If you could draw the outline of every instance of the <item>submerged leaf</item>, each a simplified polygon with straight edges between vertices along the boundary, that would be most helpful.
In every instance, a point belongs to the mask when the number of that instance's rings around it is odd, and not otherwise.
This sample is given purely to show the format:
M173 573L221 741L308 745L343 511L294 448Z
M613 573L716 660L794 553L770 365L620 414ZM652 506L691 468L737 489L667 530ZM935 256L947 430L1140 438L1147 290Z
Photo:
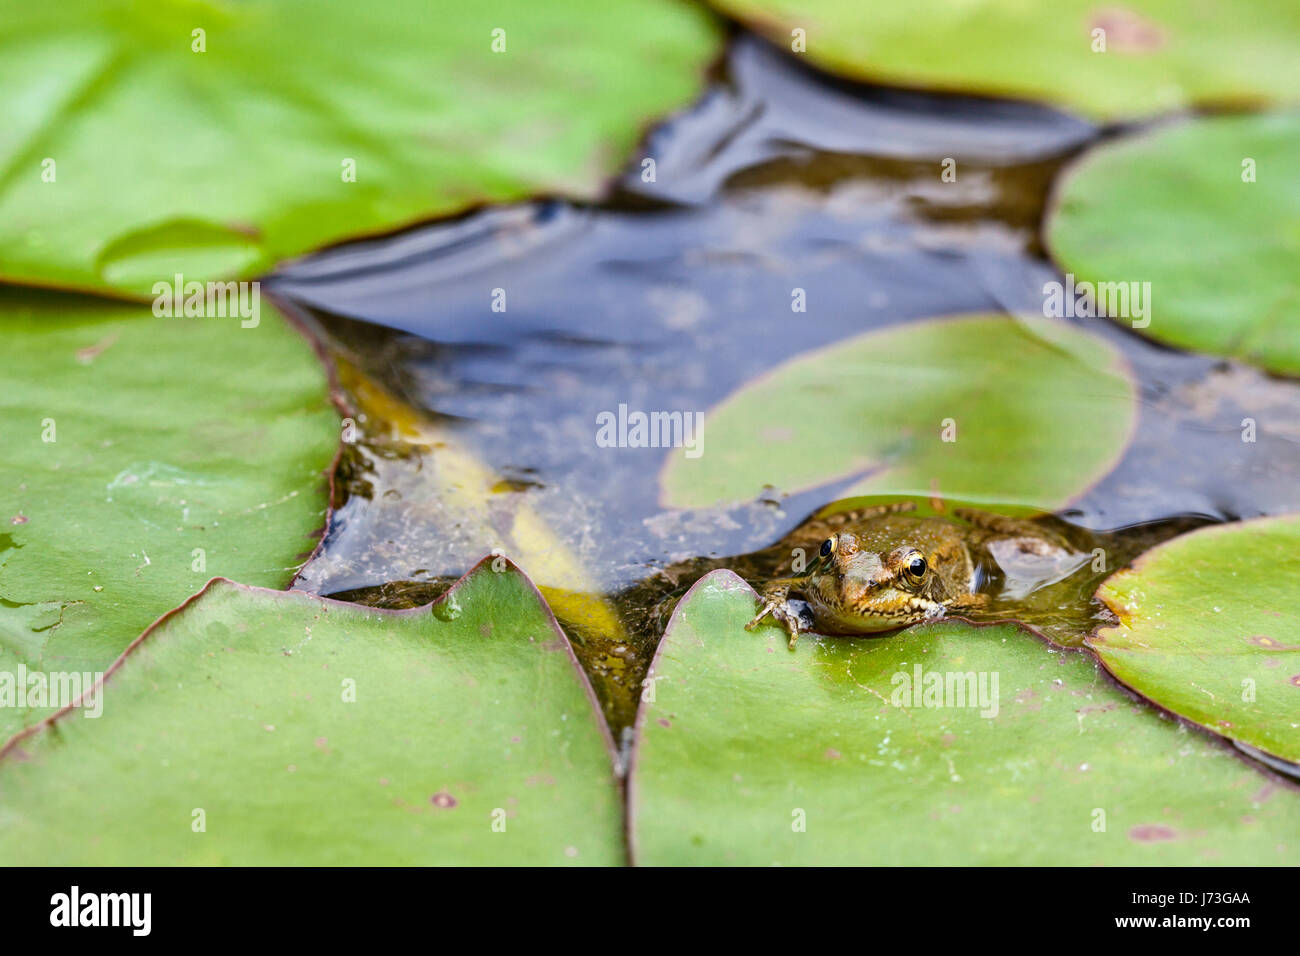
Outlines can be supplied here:
M418 557L429 562L435 539L447 540L455 532L468 541L476 553L510 554L528 568L553 610L564 624L616 646L628 639L616 611L601 595L600 582L525 495L503 497L498 490L502 480L452 428L409 406L343 358L337 366L349 399L371 431L397 444L403 465L389 476L389 494L372 503L368 521L344 527L341 534L354 537L344 546L332 538L333 548L304 570L304 577L312 582L344 573L348 562L360 550L368 557L381 550L390 570L413 556L405 552L428 540L428 550ZM384 531L394 524L403 528L415 541L394 542Z

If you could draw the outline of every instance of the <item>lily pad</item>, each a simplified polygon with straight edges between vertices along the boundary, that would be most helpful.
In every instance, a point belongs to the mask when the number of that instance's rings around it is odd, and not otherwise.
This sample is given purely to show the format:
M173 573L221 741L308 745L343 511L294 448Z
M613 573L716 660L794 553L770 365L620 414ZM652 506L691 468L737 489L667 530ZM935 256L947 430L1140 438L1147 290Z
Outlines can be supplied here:
M159 615L174 607L218 574L269 587L284 587L312 550L328 504L326 475L339 444L338 417L330 406L325 373L308 342L266 306L256 327L243 328L239 318L156 319L149 309L63 295L8 290L0 293L0 337L5 345L5 383L0 400L5 439L0 465L0 672L14 672L18 665L43 671L102 670ZM6 738L44 710L0 705L0 738Z
M105 680L98 719L91 708L74 709L11 743L0 762L0 858L17 864L85 864L616 864L623 860L622 817L609 737L567 641L529 580L503 559L487 559L434 606L390 612L219 581L146 633Z
M1062 322L975 315L892 326L802 355L742 387L705 416L704 454L690 459L679 452L669 456L661 476L662 498L668 506L696 507L756 497L766 484L791 493L836 484L836 498L860 495L929 496L937 493L956 501L1048 511L1061 506L1107 472L1122 453L1136 422L1134 387L1122 358L1107 344Z
M1129 0L1120 4L1086 0L1063 0L1047 5L1008 0L922 0L906 4L867 4L851 0L713 0L713 6L756 28L785 49L800 52L820 66L857 80L962 93L1038 99L1065 106L1098 120L1130 119L1204 103L1252 104L1295 101L1300 85L1300 8L1288 0L1258 0L1246 16L1229 4L1191 4L1176 0Z
M922 626L877 639L803 639L792 654L778 628L744 631L757 596L732 573L718 570L700 581L681 603L667 628L644 695L629 785L629 823L634 861L644 864L1175 865L1216 863L1295 865L1300 859L1300 792L1277 784L1219 742L1125 695L1085 652L1054 649L1013 625L975 626L955 621ZM933 697L929 675L939 675L943 692Z
M1300 614L1295 605L1300 589L1300 515L1209 527L1181 536L1147 552L1134 565L1113 575L1098 589L1098 595L1120 619L1120 625L1102 629L1086 641L1113 675L1147 698L1177 714L1222 735L1291 762L1300 762Z
M1149 325L1135 328L1162 343L1200 352L1235 357L1281 374L1300 375L1300 186L1293 171L1300 151L1300 115L1261 115L1202 119L1097 147L1064 175L1046 227L1056 261L1079 282L1150 282ZM1117 316L1116 321L1129 326L1132 320Z
M414 221L545 191L590 199L625 161L648 121L687 103L702 88L704 67L718 50L719 33L707 13L677 2L569 0L542 5L516 0L466 4L447 17L414 0L322 4L301 0L254 0L219 4L79 0L61 5L4 3L5 38L0 43L0 85L7 99L6 135L0 137L0 273L12 281L141 294L177 273L198 281L259 274L278 261L345 237L387 231Z

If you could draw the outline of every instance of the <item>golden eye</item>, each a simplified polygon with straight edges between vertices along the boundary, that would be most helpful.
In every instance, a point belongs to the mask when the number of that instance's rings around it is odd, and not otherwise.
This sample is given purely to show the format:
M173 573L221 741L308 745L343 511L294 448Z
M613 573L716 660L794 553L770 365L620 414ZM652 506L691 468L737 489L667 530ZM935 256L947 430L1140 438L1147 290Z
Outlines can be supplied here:
M832 536L824 541L821 546L820 551L821 557L828 557L835 549L837 541L837 536Z
M908 572L915 578L921 578L926 572L928 568L928 564L925 558L918 553L912 556L907 565Z

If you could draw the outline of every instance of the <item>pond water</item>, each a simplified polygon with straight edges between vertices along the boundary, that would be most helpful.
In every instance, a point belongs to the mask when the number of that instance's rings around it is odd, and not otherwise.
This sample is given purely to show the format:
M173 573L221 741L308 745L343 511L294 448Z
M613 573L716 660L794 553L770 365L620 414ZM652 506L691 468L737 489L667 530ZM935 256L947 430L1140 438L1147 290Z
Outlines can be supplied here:
M682 585L713 565L761 574L780 558L761 553L814 511L841 497L849 481L792 494L757 483L750 500L712 509L676 510L661 507L658 480L664 449L599 447L596 416L620 408L703 413L745 382L796 355L869 330L934 316L970 312L1042 313L1042 285L1057 276L1041 245L1040 227L1053 176L1084 146L1116 133L1035 105L881 90L826 79L740 34L711 89L692 109L649 132L642 154L656 160L652 183L638 155L605 204L579 205L555 199L489 209L390 236L341 246L285 267L265 285L289 310L303 317L344 364L344 385L368 416L342 470L337 512L323 549L298 578L302 589L383 605L422 604L494 547L519 557L508 544L526 522L535 551L560 553L551 582L521 558L539 583L563 588L566 567L582 569L571 589L607 597L620 616L621 630L569 626L614 728L627 727L663 612ZM1118 348L1133 369L1140 401L1137 430L1119 465L1060 514L1075 535L1105 535L1116 561L1196 524L1295 510L1300 477L1300 387L1238 364L1161 348L1106 319L1073 320ZM1090 580L1045 598L1043 628L1066 640L1097 619ZM495 476L478 522L446 490L480 467ZM377 422L421 420L423 438L394 437ZM1260 423L1256 442L1235 441L1247 416ZM940 180L943 160L960 155L956 182ZM795 287L805 290L807 312L790 310Z

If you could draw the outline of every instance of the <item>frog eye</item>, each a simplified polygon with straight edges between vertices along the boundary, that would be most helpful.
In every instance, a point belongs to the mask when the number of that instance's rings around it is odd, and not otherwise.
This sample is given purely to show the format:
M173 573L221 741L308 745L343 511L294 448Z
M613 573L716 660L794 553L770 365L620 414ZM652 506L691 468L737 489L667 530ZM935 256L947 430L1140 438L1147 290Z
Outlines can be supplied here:
M918 578L922 577L926 572L928 568L928 564L925 558L919 554L915 554L908 563L907 570L913 577Z
M820 551L821 557L828 557L835 549L837 540L837 536L832 536L824 541L821 546Z

